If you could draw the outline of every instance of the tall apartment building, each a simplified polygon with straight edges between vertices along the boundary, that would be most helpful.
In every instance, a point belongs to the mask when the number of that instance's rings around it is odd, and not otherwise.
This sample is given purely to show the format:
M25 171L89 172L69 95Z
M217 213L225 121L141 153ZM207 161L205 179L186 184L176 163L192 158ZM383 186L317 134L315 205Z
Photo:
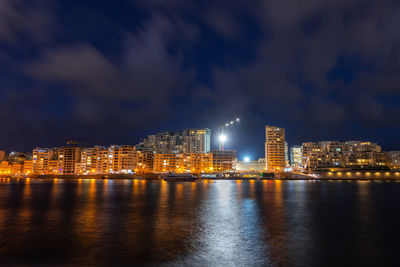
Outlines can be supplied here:
M129 173L133 173L136 168L136 150L134 146L128 145L124 145L119 147L118 156L118 173L125 173L125 174Z
M283 171L286 165L285 158L285 129L278 127L266 125L266 135L265 150L266 170L273 172L278 172Z
M107 150L105 147L101 146L94 146L96 147L84 148L81 151L81 160L79 166L80 167L77 173L84 174L102 174L102 168L101 161L102 157L102 152Z
M58 156L59 161L59 165L61 165L61 167L59 170L62 174L67 175L71 175L75 174L76 168L76 164L80 162L81 156L81 152L82 148L78 147L64 147L59 150L59 158Z
M32 173L38 175L43 175L49 173L47 172L48 166L48 162L54 155L52 149L46 148L34 148L32 154Z
M210 152L211 134L211 130L206 128L207 129L189 129L185 130L182 132L183 140L183 152L186 153L206 153Z
M154 135L150 135L146 138L137 146L137 150L142 151L146 151L160 153L207 153L210 151L211 135L211 129L188 129L178 132L169 131L165 132L161 132Z
M301 168L302 166L302 150L301 146L293 146L292 148L291 146L290 153L291 167L294 168Z

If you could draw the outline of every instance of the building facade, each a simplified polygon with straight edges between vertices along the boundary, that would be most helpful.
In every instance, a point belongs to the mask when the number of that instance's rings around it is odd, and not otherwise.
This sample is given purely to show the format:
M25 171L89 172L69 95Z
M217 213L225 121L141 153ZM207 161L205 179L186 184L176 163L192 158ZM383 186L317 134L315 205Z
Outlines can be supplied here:
M137 146L137 150L142 151L146 151L158 153L206 153L210 152L211 136L211 130L206 128L207 129L188 129L178 132L171 131L161 132L154 135L150 135L146 138Z
M279 172L283 171L286 165L285 148L285 129L278 127L266 125L266 133L265 152L266 170L270 172Z
M313 142L303 143L302 148L302 164L306 169L313 170L317 169L340 168L364 169L375 168L379 169L389 167L387 153L383 152L380 146L375 143L370 142L358 141L341 142L335 141L323 141L321 142Z
M213 167L212 154L210 153L158 153L154 155L154 167L153 171L156 173L174 172L179 173L191 172L192 173L200 173L209 172L213 171Z
M235 166L236 160L236 151L230 150L223 150L225 151L217 150L213 150L215 151L211 151L213 164L213 171L218 172L230 171L235 169L237 167Z
M291 164L290 164L293 169L297 169L302 168L302 161L303 163L302 156L302 150L301 146L294 146L290 148L290 158Z
M394 169L400 169L400 151L392 151L388 152L388 157L390 164L391 168Z
M243 161L237 161L236 166L236 170L239 171L248 171L261 172L265 171L265 160L264 158L260 158L256 161L247 161L249 162Z

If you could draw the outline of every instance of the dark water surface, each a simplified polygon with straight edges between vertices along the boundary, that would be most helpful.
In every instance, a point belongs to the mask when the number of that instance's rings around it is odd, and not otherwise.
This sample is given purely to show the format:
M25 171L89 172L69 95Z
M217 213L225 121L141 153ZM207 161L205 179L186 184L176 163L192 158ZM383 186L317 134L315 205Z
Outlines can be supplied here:
M135 265L238 266L398 266L400 258L400 182L347 181L202 181L195 183L170 183L155 181L129 180L20 180L0 179L0 265L91 265Z

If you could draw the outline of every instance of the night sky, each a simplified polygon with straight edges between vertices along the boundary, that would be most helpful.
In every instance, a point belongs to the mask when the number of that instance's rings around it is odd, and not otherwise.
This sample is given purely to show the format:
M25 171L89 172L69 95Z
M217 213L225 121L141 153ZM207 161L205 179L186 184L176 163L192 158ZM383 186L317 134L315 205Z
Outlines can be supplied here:
M237 149L240 157L247 155L253 158L263 156L265 123L286 128L289 146L308 141L333 140L369 140L377 142L387 150L400 149L400 1L380 0L312 0L240 1L205 0L199 1L177 0L99 1L62 1L0 0L0 149L28 151L37 146L43 147L62 146L68 138L91 144L135 144L148 134L163 130L180 130L186 128L210 128L215 132L218 126L237 117L241 117L241 123L228 132L227 148Z

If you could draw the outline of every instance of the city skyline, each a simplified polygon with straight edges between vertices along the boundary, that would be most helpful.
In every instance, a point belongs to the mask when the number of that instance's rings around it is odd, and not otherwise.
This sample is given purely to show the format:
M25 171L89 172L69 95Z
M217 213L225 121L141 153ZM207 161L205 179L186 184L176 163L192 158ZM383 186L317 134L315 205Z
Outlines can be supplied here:
M0 90L0 147L8 150L26 151L36 146L52 147L69 139L92 143L100 141L104 143L133 144L153 132L190 128L209 128L214 131L223 123L237 117L242 119L241 125L230 134L232 142L225 145L251 155L263 155L263 149L258 146L264 135L263 124L279 125L288 131L287 140L290 145L299 145L304 141L337 140L372 140L382 145L386 150L400 150L400 142L397 135L400 130L399 119L399 60L398 15L394 1L341 1L327 4L320 2L310 3L307 8L299 8L286 1L262 1L250 4L243 1L232 1L228 7L221 1L192 2L177 1L173 4L156 1L120 1L113 3L104 0L80 3L62 0L24 5L24 0L4 0L0 9L1 79ZM289 16L276 15L285 14L286 6L291 6Z

